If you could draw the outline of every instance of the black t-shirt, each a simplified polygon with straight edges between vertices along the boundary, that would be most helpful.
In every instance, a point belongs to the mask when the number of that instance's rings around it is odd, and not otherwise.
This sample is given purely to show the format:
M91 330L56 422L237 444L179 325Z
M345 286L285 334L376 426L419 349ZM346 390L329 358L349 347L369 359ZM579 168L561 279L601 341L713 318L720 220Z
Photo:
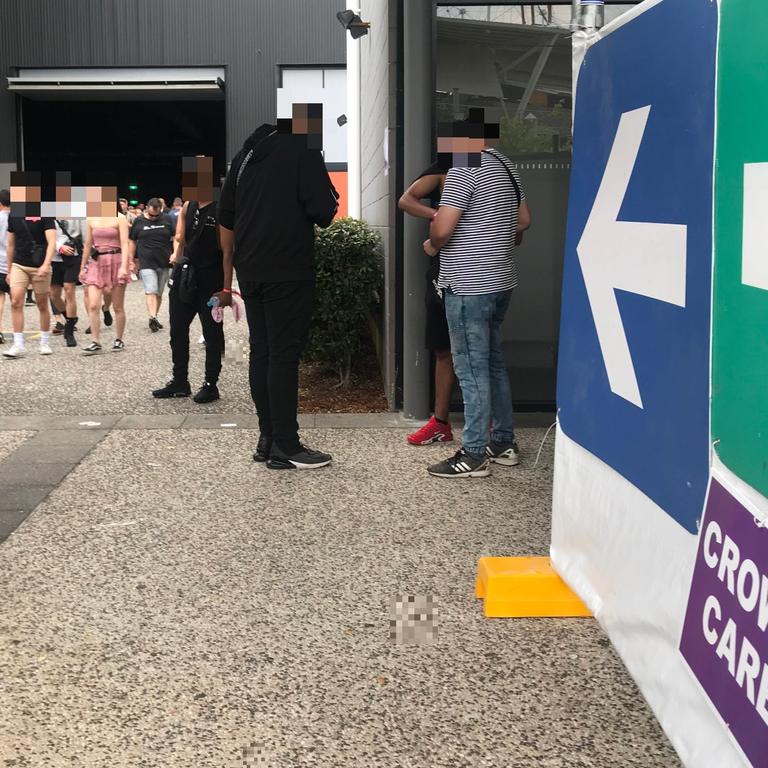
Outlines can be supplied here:
M217 205L214 201L200 209L196 201L189 201L185 215L184 255L195 268L220 267L223 263L223 254L219 245L217 226Z
M140 269L164 269L169 267L169 261L173 246L173 239L175 235L175 225L170 217L164 215L155 220L150 220L143 216L136 219L131 228L129 238L137 242L137 254Z
M46 230L56 230L55 218L26 219L21 217L8 217L8 231L15 234L15 244L14 263L27 267L35 267L32 258L33 244L38 244L47 249Z
M434 162L426 169L422 173L418 175L417 180L426 176L435 175L441 175L446 176L449 168L445 167L439 162ZM441 194L441 187L438 185L429 197L430 201L435 208L438 206Z
M435 175L446 175L449 169L443 165L439 161L433 163L418 176L417 180L426 176ZM439 275L440 265L440 259L439 254L430 259L430 268L427 274L429 283ZM438 184L429 197L432 207L437 208L441 197L441 186Z

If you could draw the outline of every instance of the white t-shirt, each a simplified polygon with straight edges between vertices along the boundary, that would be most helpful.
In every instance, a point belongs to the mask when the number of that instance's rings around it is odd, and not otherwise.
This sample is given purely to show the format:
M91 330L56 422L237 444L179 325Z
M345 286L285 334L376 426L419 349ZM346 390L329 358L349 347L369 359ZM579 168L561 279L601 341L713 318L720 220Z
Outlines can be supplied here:
M461 209L463 213L450 240L440 251L440 267L439 286L459 295L479 295L514 289L518 283L517 267L513 256L519 208L516 192L508 171L512 173L518 184L522 202L525 197L515 166L506 156L495 150L487 150L482 153L482 165L477 167L454 167L449 170L439 205Z

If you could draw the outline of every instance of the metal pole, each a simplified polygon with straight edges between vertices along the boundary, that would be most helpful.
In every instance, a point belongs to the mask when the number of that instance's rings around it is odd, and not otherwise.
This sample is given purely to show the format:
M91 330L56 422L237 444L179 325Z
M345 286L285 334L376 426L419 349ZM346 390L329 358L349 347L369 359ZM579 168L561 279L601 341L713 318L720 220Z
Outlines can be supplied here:
M543 46L532 72L516 112L516 119L519 120L523 119L525 111L527 108L531 97L534 92L543 71L559 36L558 33L551 38L549 44Z
M347 31L346 51L347 71L346 69L347 89L347 184L348 216L358 219L362 216L361 190L361 47L363 38L353 40L351 34Z
M403 4L403 27L404 97L403 101L404 153L404 187L408 186L432 161L432 102L434 97L432 79L432 47L433 3L407 0ZM422 246L428 232L425 220L404 215L403 300L403 415L408 418L423 419L429 416L430 355L424 344L425 310L425 275L428 263Z

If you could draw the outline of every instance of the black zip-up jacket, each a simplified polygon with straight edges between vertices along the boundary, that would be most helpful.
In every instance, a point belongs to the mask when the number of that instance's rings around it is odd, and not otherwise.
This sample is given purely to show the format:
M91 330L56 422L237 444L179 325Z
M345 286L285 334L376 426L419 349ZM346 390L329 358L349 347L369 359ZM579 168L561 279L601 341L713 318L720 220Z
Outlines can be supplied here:
M240 281L276 282L314 279L314 224L324 228L330 225L337 210L338 195L329 177L320 151L307 149L303 137L279 133L274 125L264 124L251 135L233 161L222 189L218 212L220 226L235 231L234 265ZM241 169L250 152L250 157Z

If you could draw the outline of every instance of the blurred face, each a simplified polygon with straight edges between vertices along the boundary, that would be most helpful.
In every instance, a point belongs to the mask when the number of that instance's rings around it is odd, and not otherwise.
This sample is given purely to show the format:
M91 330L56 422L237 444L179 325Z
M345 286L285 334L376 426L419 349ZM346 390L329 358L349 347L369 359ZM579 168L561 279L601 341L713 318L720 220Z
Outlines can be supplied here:
M184 199L189 200L207 201L213 199L213 157L199 156L197 157L183 158L182 193Z
M146 210L146 216L150 219L158 219L161 213L161 209L156 207L148 207Z
M117 209L117 191L116 187L95 187L86 187L86 204L87 216L92 218L109 217L115 217Z

